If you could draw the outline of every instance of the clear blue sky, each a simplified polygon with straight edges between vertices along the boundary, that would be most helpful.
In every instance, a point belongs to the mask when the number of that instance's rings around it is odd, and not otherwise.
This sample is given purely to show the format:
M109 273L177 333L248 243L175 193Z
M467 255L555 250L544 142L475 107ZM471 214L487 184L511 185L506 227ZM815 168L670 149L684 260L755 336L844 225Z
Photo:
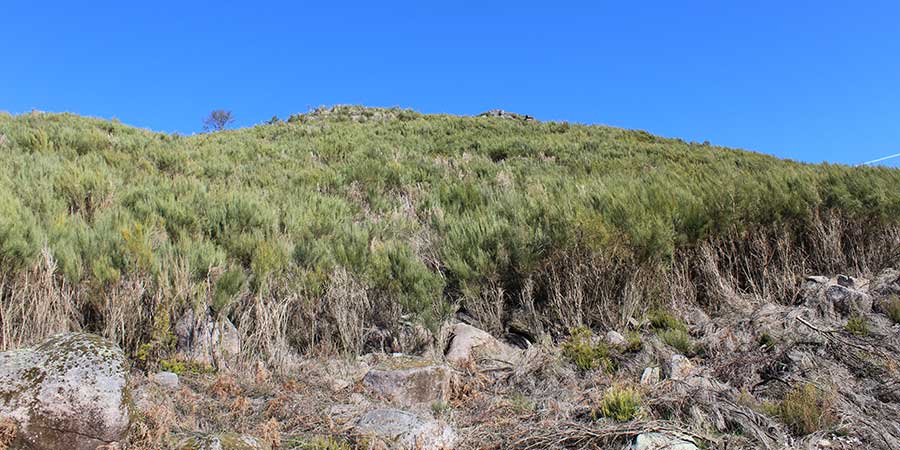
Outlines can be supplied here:
M761 151L800 160L856 163L900 151L900 2L772 1L742 2L722 1L448 2L342 2L259 1L255 2L144 1L43 1L5 0L0 8L0 109L16 113L32 110L64 111L109 118L156 130L190 133L201 130L201 118L215 107L233 110L239 126L253 125L276 115L284 117L312 106L343 103L407 107L430 113L475 114L495 107L530 114L540 119L604 124L646 130L656 134Z

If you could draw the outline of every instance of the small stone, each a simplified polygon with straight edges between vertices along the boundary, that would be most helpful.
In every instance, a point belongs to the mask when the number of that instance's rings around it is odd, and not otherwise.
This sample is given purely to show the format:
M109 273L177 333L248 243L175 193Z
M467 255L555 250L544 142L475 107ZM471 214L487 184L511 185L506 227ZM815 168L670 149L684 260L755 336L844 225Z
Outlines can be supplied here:
M633 450L698 450L698 448L693 442L688 439L657 432L641 433L636 437L632 447Z
M270 446L255 437L230 433L192 433L180 438L174 448L176 450L270 450Z
M152 375L151 379L155 383L163 387L170 389L177 389L180 383L178 375L172 372L167 371L163 371Z
M838 285L845 287L850 288L854 287L855 283L855 281L852 277L845 275L838 275L836 281Z
M385 448L403 450L440 450L453 448L457 439L457 434L450 426L440 421L432 419L426 419L410 412L394 409L379 409L365 413L356 423L354 429L355 433L365 438L369 444L378 444L373 448Z
M650 385L658 383L660 380L660 371L659 367L646 367L643 372L640 379L640 383L643 385Z
M693 371L693 365L687 357L679 354L675 354L670 358L669 374L669 378L673 380L683 380L689 377Z
M627 339L615 330L611 330L606 333L606 342L610 345L620 347L625 347L627 344Z
M830 281L828 277L822 276L807 276L806 280L821 284L826 284Z

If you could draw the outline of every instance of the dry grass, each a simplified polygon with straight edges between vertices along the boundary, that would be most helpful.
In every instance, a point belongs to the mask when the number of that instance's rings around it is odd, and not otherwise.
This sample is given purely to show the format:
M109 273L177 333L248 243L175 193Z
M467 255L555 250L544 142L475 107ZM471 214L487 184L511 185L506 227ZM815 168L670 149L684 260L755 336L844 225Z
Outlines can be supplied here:
M0 418L0 450L7 450L15 438L17 433L17 424L10 419L4 418Z

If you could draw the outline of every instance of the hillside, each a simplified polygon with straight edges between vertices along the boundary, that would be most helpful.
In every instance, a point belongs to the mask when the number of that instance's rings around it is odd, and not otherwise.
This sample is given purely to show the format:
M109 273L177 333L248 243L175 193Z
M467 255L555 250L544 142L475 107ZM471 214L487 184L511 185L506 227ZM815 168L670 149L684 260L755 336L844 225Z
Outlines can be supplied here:
M900 217L900 170L800 164L758 154L656 137L641 131L496 118L423 115L409 111L341 107L292 117L288 122L189 137L148 132L116 123L64 114L0 115L0 246L0 265L9 279L40 263L42 250L55 261L55 275L76 289L82 316L72 318L90 328L111 320L101 301L125 284L139 280L150 293L181 282L189 291L165 302L203 299L205 289L215 308L235 317L284 290L312 297L321 295L340 272L363 290L378 313L411 314L429 324L460 306L495 332L501 332L507 310L520 306L525 287L538 307L567 298L575 277L596 277L606 292L583 292L582 310L548 313L547 324L619 324L637 309L676 300L661 286L644 283L629 304L622 296L637 273L656 282L679 270L698 271L698 248L730 253L729 261L717 261L741 292L783 296L783 287L764 279L822 272L876 270L894 256L880 236L895 233ZM341 331L323 328L295 338L301 348L323 340L340 350L359 351L361 343L335 338ZM768 275L741 266L767 260ZM690 301L714 302L713 293L699 290ZM596 274L577 274L584 263ZM133 345L147 336L133 336Z
M66 114L0 115L0 351L31 344L59 331L82 330L108 337L125 350L138 369L204 373L219 366L218 354L202 368L176 358L180 325L209 316L215 324L233 324L240 348L235 367L255 367L257 361L276 373L291 373L304 358L375 353L442 354L451 337L449 326L461 320L519 347L555 346L580 369L565 376L620 367L641 373L640 362L594 354L591 333L619 330L631 340L654 335L645 349L673 348L710 367L735 350L709 344L701 351L691 341L726 339L710 329L748 326L736 318L761 305L775 305L783 315L801 303L800 288L808 276L844 274L867 280L900 263L900 169L797 163L751 152L654 136L646 132L512 117L424 115L409 110L345 107L316 110L254 127L188 136L151 132L118 123ZM787 445L789 435L812 433L769 404L769 414L787 423L766 431L766 414L733 434L753 446ZM754 327L737 348L757 345L764 338ZM469 443L496 432L469 424ZM539 438L496 445L545 448ZM580 377L578 391L596 401L593 385ZM653 420L685 420L682 411L664 419L653 402ZM739 390L736 373L715 378ZM639 433L617 428L608 435L615 440ZM536 383L521 397L527 405L538 396ZM571 423L553 439L570 439ZM889 331L892 323L881 313L880 329ZM698 432L692 436L720 443L716 436ZM566 420L581 420L588 413L572 411ZM517 371L505 382L526 383ZM531 406L512 414L540 414ZM840 328L849 320L830 318Z

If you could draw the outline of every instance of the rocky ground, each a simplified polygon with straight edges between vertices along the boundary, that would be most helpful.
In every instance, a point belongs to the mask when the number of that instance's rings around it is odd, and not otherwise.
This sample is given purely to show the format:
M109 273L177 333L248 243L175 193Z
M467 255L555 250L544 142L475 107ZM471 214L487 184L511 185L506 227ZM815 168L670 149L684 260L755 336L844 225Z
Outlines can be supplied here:
M448 324L449 340L444 351L411 355L372 353L356 358L308 358L286 373L275 375L262 365L239 369L227 366L235 345L227 324L214 324L194 317L180 325L184 362L167 364L165 370L141 371L110 343L86 334L59 335L35 348L0 353L0 449L172 448L176 449L525 448L625 448L644 449L747 448L900 449L900 324L900 271L887 270L869 280L844 276L806 278L790 302L775 304L737 296L713 310L691 308L651 311L620 331L576 329L561 343L536 343L520 349L466 323Z

